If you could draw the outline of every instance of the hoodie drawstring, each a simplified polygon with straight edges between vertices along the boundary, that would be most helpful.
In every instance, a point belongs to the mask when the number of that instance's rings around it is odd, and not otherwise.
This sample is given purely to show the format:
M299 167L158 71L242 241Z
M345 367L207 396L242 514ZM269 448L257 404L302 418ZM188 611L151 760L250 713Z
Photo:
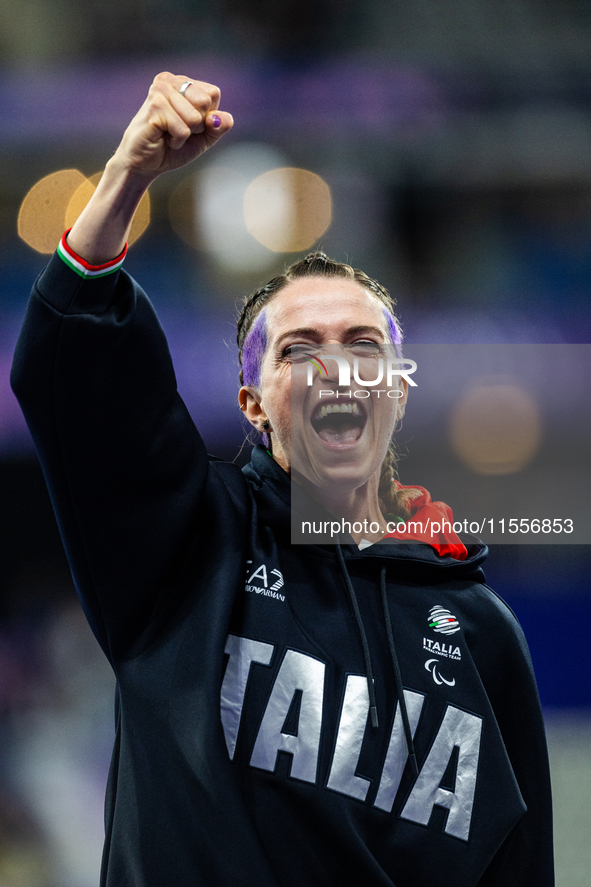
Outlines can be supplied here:
M374 680L369 647L366 634L354 589L346 567L343 554L339 542L336 546L340 567L347 590L361 642L366 672L370 705L370 716L372 728L376 729L378 726L378 719Z
M380 594L382 607L386 628L389 650L393 668L397 696L399 703L409 760L413 775L418 776L418 768L414 744L403 688L400 668L395 645L389 608L387 598L386 573L386 567L382 567L380 574ZM348 594L362 646L367 679L370 708L370 717L372 728L376 729L378 725L378 719L374 680L369 646L358 603L354 588L346 566L341 546L338 542L336 546L339 564Z
M397 695L399 702L409 759L413 775L418 776L418 768L414 744L403 688L401 674L393 634L390 613L387 599L386 578L386 567L383 567L380 573L380 588L382 605L388 640L388 644L393 667Z

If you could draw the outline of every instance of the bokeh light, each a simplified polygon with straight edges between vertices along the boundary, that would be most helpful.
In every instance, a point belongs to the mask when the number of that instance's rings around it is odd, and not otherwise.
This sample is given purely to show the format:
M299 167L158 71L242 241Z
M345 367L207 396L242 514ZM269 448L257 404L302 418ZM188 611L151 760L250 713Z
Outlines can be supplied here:
M244 216L247 229L261 243L275 252L296 252L308 249L330 228L332 214L332 204L329 186L319 175L304 169L284 167L271 170L259 176L250 183L244 196Z
M73 193L67 205L64 220L64 227L67 231L73 225L91 198L102 175L101 171L92 176L83 180Z
M255 239L246 228L243 211L244 196L251 181L266 171L285 164L285 155L273 146L256 142L246 142L227 149L214 156L211 162L179 185L171 195L169 209L172 227L187 243L204 252L216 271L235 276L264 273L276 262L276 255Z
M100 171L81 182L69 200L65 215L64 230L69 229L74 224L94 193L103 173ZM151 211L149 193L145 192L139 204L134 217L128 238L128 245L132 244L144 233L150 222Z
M44 254L50 254L55 250L63 232L73 225L92 196L103 173L101 171L87 179L78 169L65 169L49 174L40 180L31 188L22 201L18 216L17 225L18 234L32 249ZM136 212L127 243L131 244L138 239L150 223L150 203L147 191L141 201Z
M66 211L73 194L87 182L85 177L78 169L64 169L52 173L39 180L27 193L20 206L17 223L18 235L33 249L44 254L50 254L55 250L66 227L65 222Z
M473 472L486 475L505 475L519 472L530 462L538 449L541 439L541 421L538 406L530 394L512 382L483 381L468 389L459 399L452 412L450 422L450 439L454 452Z
M316 174L306 170L289 167L284 154L273 146L262 143L243 143L225 150L197 174L182 181L172 193L169 204L169 213L173 229L186 242L205 253L219 271L236 275L264 272L277 263L278 254L307 250L324 234L331 222L331 198L329 186Z

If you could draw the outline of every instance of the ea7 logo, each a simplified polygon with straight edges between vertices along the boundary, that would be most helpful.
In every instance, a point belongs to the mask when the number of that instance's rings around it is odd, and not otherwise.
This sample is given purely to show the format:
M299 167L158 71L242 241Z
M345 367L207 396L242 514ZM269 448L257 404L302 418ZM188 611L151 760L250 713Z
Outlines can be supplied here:
M246 572L247 576L247 580L245 584L245 591L261 597L270 598L283 602L285 601L285 596L278 591L284 586L284 579L282 574L279 570L274 568L268 571L266 564L262 564L257 568L253 570L253 560L248 560Z
M248 585L252 584L257 579L257 584L262 585L265 589L269 588L270 591L277 591L284 586L284 581L282 573L277 569L272 569L269 575L277 577L274 583L269 586L269 582L266 564L261 564L249 577L247 580ZM253 567L247 566L247 575ZM247 561L247 564L252 564L252 561Z

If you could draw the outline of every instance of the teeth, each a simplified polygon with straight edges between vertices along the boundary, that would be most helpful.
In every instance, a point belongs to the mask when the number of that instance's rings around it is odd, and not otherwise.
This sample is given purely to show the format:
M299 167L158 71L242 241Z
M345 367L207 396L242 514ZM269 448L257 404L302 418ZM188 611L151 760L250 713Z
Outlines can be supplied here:
M329 415L337 413L349 413L356 416L360 415L361 412L357 403L353 402L354 403L333 404L321 407L318 416L321 420L322 419Z

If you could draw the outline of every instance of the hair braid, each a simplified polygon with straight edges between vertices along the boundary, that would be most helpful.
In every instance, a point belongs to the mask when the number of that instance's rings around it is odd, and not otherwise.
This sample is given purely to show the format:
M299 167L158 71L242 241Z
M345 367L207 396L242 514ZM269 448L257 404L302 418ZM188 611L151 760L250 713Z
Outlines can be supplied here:
M405 520L411 517L410 502L417 497L416 489L399 489L396 483L397 477L396 465L398 456L393 439L391 440L384 460L382 464L378 492L381 510L385 516L401 517Z

